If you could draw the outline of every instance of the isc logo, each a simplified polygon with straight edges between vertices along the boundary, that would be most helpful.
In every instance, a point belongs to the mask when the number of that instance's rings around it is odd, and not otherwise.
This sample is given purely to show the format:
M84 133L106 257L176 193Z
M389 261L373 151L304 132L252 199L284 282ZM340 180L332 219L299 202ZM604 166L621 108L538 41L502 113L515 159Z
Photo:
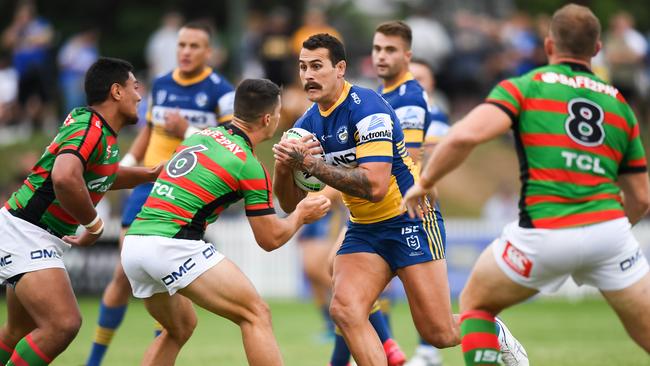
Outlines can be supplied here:
M3 257L0 257L0 267L3 267L12 263L11 256L12 255L7 255Z
M174 271L170 274L162 278L163 283L168 286L175 282L190 270L196 265L191 257L182 264L182 265L178 267L178 271Z
M59 254L54 250L51 250L43 249L41 250L35 250L30 252L31 259L34 260L40 259L55 258L60 258Z

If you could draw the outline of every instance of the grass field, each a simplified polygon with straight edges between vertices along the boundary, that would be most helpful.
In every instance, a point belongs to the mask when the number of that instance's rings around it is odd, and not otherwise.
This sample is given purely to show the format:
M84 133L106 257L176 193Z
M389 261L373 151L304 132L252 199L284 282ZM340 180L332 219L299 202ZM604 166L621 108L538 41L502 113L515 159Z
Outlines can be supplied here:
M539 300L521 305L504 313L503 318L527 349L533 366L545 366L650 365L650 358L629 339L616 317L602 300L587 300L577 303L555 300ZM319 339L320 319L313 306L306 302L272 300L271 305L275 330L287 366L325 366L328 361L332 345ZM177 365L246 365L238 329L233 324L199 309L199 324L194 334L179 356ZM133 300L122 327L115 337L104 364L108 366L137 365L152 336L152 323L141 302ZM97 312L97 298L81 298L80 304L84 318L84 324L77 338L65 352L54 361L53 366L80 366L85 361L93 333ZM395 335L405 351L410 355L415 347L416 339L406 304L398 303L392 316ZM443 351L446 366L463 366L460 350L455 348ZM4 301L0 300L0 320L4 321L6 314Z

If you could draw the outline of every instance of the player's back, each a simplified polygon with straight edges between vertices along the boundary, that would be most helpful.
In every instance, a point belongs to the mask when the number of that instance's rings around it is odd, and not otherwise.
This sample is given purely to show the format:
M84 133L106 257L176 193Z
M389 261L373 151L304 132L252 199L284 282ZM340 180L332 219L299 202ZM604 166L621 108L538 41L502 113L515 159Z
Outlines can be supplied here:
M272 206L269 202L271 187L267 172L253 154L252 148L246 135L234 126L223 126L206 129L184 140L157 179L150 195L136 219L129 230L129 235L152 235L197 240L202 238L206 226L217 219L220 213L229 206L242 198L246 198L246 212L274 212Z
M599 79L583 65L571 63L563 63L538 68L523 76L503 81L488 96L487 102L496 104L512 118L521 171L522 193L520 204L520 227L557 228L591 224L624 216L620 196L620 190L616 183L619 174L644 170L646 165L643 148L639 139L639 128L632 111L618 90Z

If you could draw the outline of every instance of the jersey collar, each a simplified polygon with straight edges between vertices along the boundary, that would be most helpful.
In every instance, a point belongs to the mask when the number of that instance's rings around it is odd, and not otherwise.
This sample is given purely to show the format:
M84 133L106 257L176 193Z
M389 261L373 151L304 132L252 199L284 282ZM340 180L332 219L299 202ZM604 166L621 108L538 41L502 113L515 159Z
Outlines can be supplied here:
M318 108L320 113L322 117L328 117L347 97L352 86L348 81L345 81L343 90L341 94L335 103L328 109L324 111L320 109L320 105Z
M225 123L227 124L223 124L223 126L226 130L235 135L241 136L245 141L252 151L253 147L251 142L249 138L246 133L233 124L231 123Z
M562 61L561 64L569 66L572 70L573 71L585 72L586 73L593 74L593 72L590 68L585 65L581 63L569 61Z
M383 86L381 92L381 94L385 94L393 91L406 82L410 80L413 80L414 78L411 72L407 72L396 82L393 84L389 86Z
M182 86L186 86L190 85L195 84L202 81L208 77L213 71L211 67L206 66L200 74L194 77L190 78L183 78L180 73L180 70L177 68L173 71L172 76L173 80L177 83Z
M102 126L106 127L106 128L113 136L117 137L117 134L106 121L102 115L92 108L88 106L84 108L88 109L92 114L93 114L97 116L101 121L102 122Z

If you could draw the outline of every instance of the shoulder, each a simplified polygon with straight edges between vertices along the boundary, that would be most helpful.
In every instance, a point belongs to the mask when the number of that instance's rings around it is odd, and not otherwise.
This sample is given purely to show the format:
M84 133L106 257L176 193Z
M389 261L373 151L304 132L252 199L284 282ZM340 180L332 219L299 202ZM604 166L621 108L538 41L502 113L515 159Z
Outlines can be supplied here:
M350 99L348 106L351 112L355 123L356 122L370 115L381 113L389 114L394 112L388 102L375 91L374 90L357 86L352 86L348 98Z
M296 122L295 122L293 127L306 129L307 130L311 131L311 125L313 117L319 113L317 105L314 103L305 111L301 117L300 116Z
M208 76L207 80L209 81L212 86L218 90L221 90L225 92L233 91L234 89L233 85L224 77L215 71L211 71L213 72Z

